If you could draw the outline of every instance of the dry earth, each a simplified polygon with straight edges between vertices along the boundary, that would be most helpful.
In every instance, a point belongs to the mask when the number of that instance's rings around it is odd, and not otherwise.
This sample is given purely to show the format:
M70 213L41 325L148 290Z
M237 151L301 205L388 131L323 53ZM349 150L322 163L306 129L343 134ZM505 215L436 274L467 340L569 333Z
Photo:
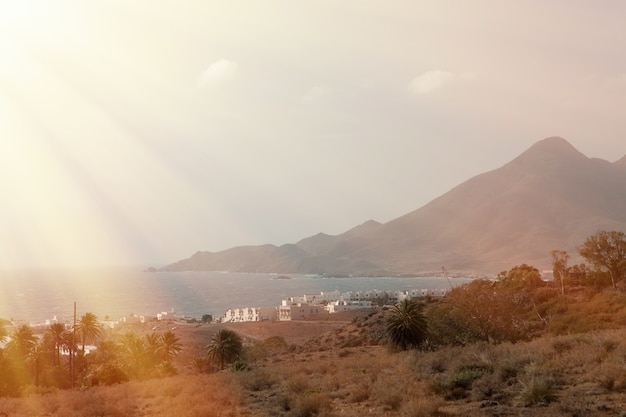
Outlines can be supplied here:
M322 321L242 323L224 325L241 334L250 343L276 336L284 338L289 347L256 360L248 371L229 373L242 388L243 415L296 417L301 416L465 416L547 416L615 416L626 417L626 342L623 331L602 332L556 338L549 336L525 343L496 345L479 344L430 352L390 353L383 343L385 312L381 310L363 310L349 314L331 316ZM468 364L490 367L490 371L466 390L436 392L435 384ZM223 325L181 326L179 333L186 343L206 345L214 331ZM543 377L555 385L548 399L529 404L527 398L540 398L542 394L533 392L533 384L541 382ZM516 365L518 374L505 378L501 374L514 371Z
M479 343L427 352L418 351L391 353L383 343L385 310L363 310L349 314L329 316L324 320L308 321L219 324L160 323L157 330L153 324L129 326L118 331L132 330L140 334L155 331L173 330L180 338L184 349L177 359L178 376L78 390L45 391L20 398L0 398L0 410L12 417L40 416L53 417L99 416L104 417L138 416L221 417L358 417L362 416L441 417L515 416L534 417L583 417L626 416L626 328L561 336L545 336L529 342L494 344ZM200 374L191 365L193 359L206 355L206 346L215 332L222 327L228 327L244 337L250 361L248 369L237 371L229 370ZM264 345L264 341L275 336L285 339L284 345Z

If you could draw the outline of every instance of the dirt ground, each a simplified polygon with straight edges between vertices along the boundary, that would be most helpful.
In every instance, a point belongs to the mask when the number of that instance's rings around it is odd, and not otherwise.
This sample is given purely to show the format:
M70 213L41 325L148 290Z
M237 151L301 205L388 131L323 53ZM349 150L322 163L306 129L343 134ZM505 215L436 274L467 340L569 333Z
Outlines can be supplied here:
M288 344L300 344L308 340L341 328L353 321L355 317L359 317L370 313L369 308L350 312L329 315L319 320L311 321L265 321L257 322L196 324L180 323L172 324L173 331L181 338L182 344L186 346L196 344L206 346L215 332L223 327L228 328L238 333L244 338L260 341L272 336L282 336Z
M246 340L261 341L273 336L280 336L290 345L301 345L312 339L319 339L321 335L336 331L351 323L355 318L369 314L372 310L365 309L356 311L329 315L320 320L310 321L271 321L232 323L212 323L204 324L173 321L160 323L156 330L152 330L155 326L151 324L147 324L131 329L139 334L148 333L152 331L162 332L168 330L172 331L181 339L181 345L185 347L177 358L178 364L185 368L196 358L206 355L206 347L211 341L214 334L221 328L227 328L239 333Z

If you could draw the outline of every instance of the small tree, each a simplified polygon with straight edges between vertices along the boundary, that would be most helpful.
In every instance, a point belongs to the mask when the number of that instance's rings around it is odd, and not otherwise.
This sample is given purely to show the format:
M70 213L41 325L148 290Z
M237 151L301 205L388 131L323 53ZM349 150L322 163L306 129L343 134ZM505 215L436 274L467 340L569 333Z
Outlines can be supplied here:
M498 274L498 279L501 285L507 287L518 290L525 289L535 289L544 285L544 283L537 268L525 264L524 264L513 267L510 271L504 271Z
M610 232L602 230L593 235L588 237L579 249L579 254L597 269L608 272L614 289L617 288L616 284L624 275L626 271L626 236L623 232L613 231Z
M223 370L226 363L229 363L237 359L240 355L243 349L242 338L235 332L228 329L220 329L213 337L211 342L207 347L207 353L210 360L219 363L221 371Z
M532 292L524 291L496 282L483 279L477 279L455 288L446 296L444 303L448 304L456 310L454 314L456 319L462 327L468 329L470 334L479 339L496 343L507 341L513 342L530 338L536 333L541 324L538 320L532 306Z
M427 324L426 319L423 313L423 305L415 300L405 299L394 306L387 320L387 332L390 340L393 346L401 350L405 350L417 347L425 341L427 336Z
M587 275L587 269L585 263L580 263L582 264L577 264L572 266L568 268L568 275L572 283L579 285L590 285Z
M567 265L569 257L568 251L560 250L553 250L551 251L553 270L554 281L560 282L561 290L561 294L565 295L564 282L569 270Z

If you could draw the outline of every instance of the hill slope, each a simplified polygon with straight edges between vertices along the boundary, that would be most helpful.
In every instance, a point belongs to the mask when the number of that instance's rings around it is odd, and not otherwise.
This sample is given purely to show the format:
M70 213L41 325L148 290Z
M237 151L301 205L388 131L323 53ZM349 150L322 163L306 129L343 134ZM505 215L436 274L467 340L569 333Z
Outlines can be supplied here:
M564 249L575 255L577 246L588 236L601 229L626 231L626 157L614 163L585 156L560 137L551 137L538 142L512 161L498 169L475 176L417 210L384 224L370 221L337 236L321 234L306 238L296 243L278 247L271 245L233 248L219 253L202 252L168 266L165 270L219 270L259 272L349 274L395 274L439 271L442 266L452 270L494 273L521 263L531 264L541 269L550 269L550 249Z

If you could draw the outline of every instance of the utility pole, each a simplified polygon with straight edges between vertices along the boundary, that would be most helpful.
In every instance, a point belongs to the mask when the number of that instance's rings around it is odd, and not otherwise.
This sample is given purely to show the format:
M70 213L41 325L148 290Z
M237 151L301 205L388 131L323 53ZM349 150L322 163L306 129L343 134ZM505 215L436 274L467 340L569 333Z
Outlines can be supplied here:
M74 303L73 325L72 334L72 344L70 348L70 359L71 381L71 388L73 389L75 386L75 356L74 347L76 344L76 334L75 336L76 328L76 300Z
M445 267L442 266L442 273L443 275L447 280L449 284L451 289L453 289L453 286L449 277L448 271L447 271Z

